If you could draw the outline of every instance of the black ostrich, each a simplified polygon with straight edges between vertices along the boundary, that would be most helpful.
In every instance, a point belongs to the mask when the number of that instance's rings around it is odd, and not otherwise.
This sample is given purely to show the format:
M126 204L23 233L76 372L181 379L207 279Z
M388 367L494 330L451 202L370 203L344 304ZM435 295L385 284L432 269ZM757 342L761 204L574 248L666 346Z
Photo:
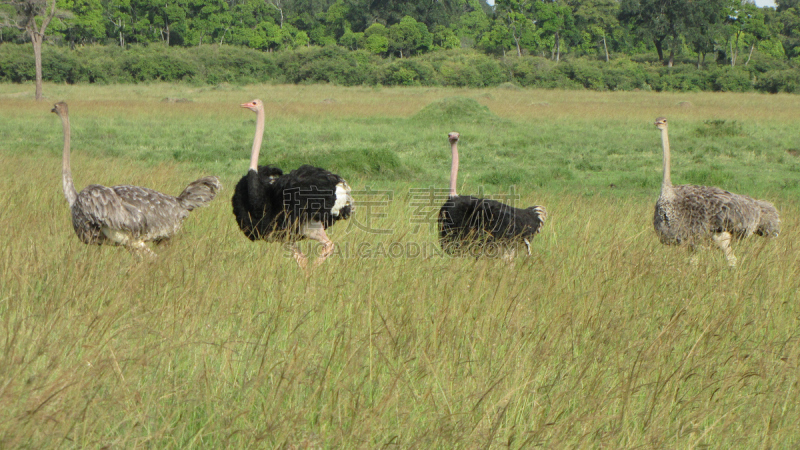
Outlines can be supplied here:
M264 129L265 116L263 102L259 99L240 105L257 113L256 131L251 154L249 172L237 183L232 200L233 212L240 228L250 240L280 241L291 243L293 255L301 268L306 269L307 259L297 246L297 241L307 238L320 242L324 247L315 265L319 264L334 252L334 244L324 231L339 219L346 219L350 216L352 205L349 186L343 178L326 170L308 165L304 165L286 175L278 167L257 165Z
M543 206L535 206L523 209L513 207L497 201L469 196L459 196L456 192L458 161L457 143L460 135L456 131L448 134L451 145L452 159L449 197L440 210L438 218L441 247L447 253L454 256L492 256L501 253L505 259L513 257L517 246L524 243L528 255L530 255L530 241L536 233L540 232L548 214Z

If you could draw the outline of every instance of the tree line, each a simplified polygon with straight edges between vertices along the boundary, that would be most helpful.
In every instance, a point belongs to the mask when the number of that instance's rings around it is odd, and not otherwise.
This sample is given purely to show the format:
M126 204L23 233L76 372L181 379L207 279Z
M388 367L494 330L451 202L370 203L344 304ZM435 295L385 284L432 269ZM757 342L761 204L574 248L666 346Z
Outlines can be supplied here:
M60 12L50 25L48 35L53 41L75 46L95 43L125 47L134 44L162 43L169 46L238 45L265 51L275 51L307 46L337 45L352 50L362 49L381 56L406 57L443 49L466 47L496 55L540 55L557 61L565 55L595 55L608 60L613 53L634 54L650 51L657 53L660 60L670 65L677 54L692 54L701 62L710 54L733 65L746 62L753 52L760 51L774 57L791 59L800 57L800 0L777 0L777 8L759 8L750 0L499 0L492 7L482 0L154 0L1 0L0 21L6 25L0 32L0 43L29 41L32 37L21 24L36 4L55 5Z
M535 56L559 63L565 56L586 58L607 63L615 58L651 54L666 67L674 66L676 59L693 60L699 70L710 56L715 65L748 66L755 55L795 66L800 62L800 0L776 0L777 8L759 8L750 0L497 0L493 6L482 0L23 0L0 0L0 45L32 42L39 69L43 38L61 47L73 49L96 44L126 49L159 43L162 47L186 49L207 46L247 48L270 54L303 49L335 47L388 60L422 56L443 50L467 49L493 57L519 58Z

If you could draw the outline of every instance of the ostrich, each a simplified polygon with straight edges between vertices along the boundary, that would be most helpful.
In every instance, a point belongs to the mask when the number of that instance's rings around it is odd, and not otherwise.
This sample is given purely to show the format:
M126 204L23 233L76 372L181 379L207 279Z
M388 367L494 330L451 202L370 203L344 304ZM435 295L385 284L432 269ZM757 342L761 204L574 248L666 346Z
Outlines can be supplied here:
M754 234L769 237L776 237L780 231L780 221L778 212L772 204L766 201L754 199L748 196L735 194L716 187L689 185L672 186L670 175L670 153L666 118L660 117L655 120L655 125L661 132L663 151L663 178L661 192L656 204L653 223L656 233L663 245L687 245L692 253L697 245L712 240L724 253L729 266L735 267L737 260L730 245L732 239L742 239ZM692 263L697 262L693 256Z
M55 104L51 111L59 116L62 122L64 141L62 169L63 191L70 207L73 227L79 239L86 244L109 245L123 245L138 259L145 255L152 258L157 255L144 243L149 241L162 242L167 240L180 230L183 221L193 209L207 205L222 187L217 177L203 177L189 184L179 196L175 197L142 187L127 185L109 187L93 184L86 187L78 194L73 182L70 164L70 127L67 103L60 102Z
M307 257L298 249L297 241L307 238L320 242L324 247L314 266L319 265L334 252L334 244L324 231L338 220L350 217L353 202L348 184L343 178L326 170L308 165L303 165L286 175L278 168L270 165L257 166L265 125L264 106L262 100L256 99L239 106L249 109L257 114L256 130L251 153L249 172L237 183L232 200L233 211L240 229L252 242L258 239L270 242L282 241L290 243L293 255L299 266L305 270L307 266Z
M513 207L494 200L490 200L468 196L459 196L456 192L458 165L459 160L457 146L460 134L452 131L448 136L451 145L452 159L449 197L440 210L438 217L441 247L449 255L459 255L470 254L476 256L483 254L490 248L497 246L503 250L504 258L510 258L514 255L516 246L524 243L528 255L530 255L530 241L536 233L540 232L548 214L543 206L534 206L523 209Z

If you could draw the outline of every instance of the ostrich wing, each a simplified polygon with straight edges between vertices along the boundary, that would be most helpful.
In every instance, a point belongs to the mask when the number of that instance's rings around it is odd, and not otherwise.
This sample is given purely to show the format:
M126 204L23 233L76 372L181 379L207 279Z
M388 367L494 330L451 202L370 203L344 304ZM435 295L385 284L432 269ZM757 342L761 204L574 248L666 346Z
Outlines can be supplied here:
M491 224L491 232L496 238L503 239L514 239L533 235L538 232L542 225L543 221L538 212L532 209L524 209L516 208L494 200L482 200L481 205L486 222Z
M675 191L677 195L678 207L682 209L688 218L693 233L721 232L726 231L736 236L743 237L752 234L758 226L761 212L761 207L755 200L748 196L735 194L715 187L688 185L675 186Z
M326 170L308 165L304 165L277 179L276 184L277 189L283 193L283 206L289 214L289 219L293 222L304 222L308 220L320 221L326 229L339 219L347 219L351 212L352 202L349 193L349 188L343 178Z
M140 236L146 227L146 217L138 209L125 204L113 188L97 185L89 185L78 194L76 200L71 209L73 226L80 240L88 244L99 244L106 240L103 232L103 228L122 231L134 236Z
M137 186L123 185L112 188L119 197L127 210L132 212L132 216L139 214L144 217L143 227L139 233L145 235L146 240L153 240L167 238L171 236L180 229L182 222L190 212L182 206L177 198L154 190Z
M126 185L110 187L91 185L81 191L73 209L73 221L76 229L96 229L92 234L97 234L103 228L125 232L133 237L149 240L168 238L180 228L182 222L188 215L188 211L181 206L176 198L147 188Z

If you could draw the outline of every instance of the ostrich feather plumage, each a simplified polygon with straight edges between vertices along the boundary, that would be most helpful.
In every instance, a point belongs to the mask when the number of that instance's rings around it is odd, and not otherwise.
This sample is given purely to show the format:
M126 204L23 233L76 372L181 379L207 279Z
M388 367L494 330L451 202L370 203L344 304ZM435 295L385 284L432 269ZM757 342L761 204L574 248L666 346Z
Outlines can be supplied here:
M746 238L754 234L767 237L777 237L780 232L781 223L777 209L769 202L734 193L715 187L691 185L683 185L673 186L671 182L670 153L666 118L658 117L655 124L662 134L663 160L663 178L661 192L655 207L653 223L660 242L666 245L685 245L694 250L696 246L713 241L724 253L729 264L735 267L737 260L730 246L731 241Z
M169 239L181 229L184 220L192 210L206 205L213 200L222 186L217 177L203 177L189 184L180 195L176 197L143 187L128 185L122 185L109 187L91 184L78 193L73 184L70 163L70 127L67 103L59 102L51 110L61 118L64 134L64 144L62 173L64 194L70 206L73 227L81 242L88 244L123 245L138 257L143 253L151 256L155 255L144 243L153 241L159 242Z
M541 231L547 216L546 209L542 206L534 206L526 208L517 208L495 200L466 196L459 196L456 192L458 165L458 153L457 144L460 137L459 133L452 132L448 135L451 145L452 159L449 197L439 211L438 219L440 244L446 253L456 256L502 256L507 258L513 256L517 247L524 245L526 252L530 255L530 240Z
M294 257L302 268L306 268L307 260L295 243L307 237L323 244L323 251L315 264L319 264L333 253L334 245L327 235L325 230L339 220L350 218L353 203L349 186L343 178L324 169L305 164L285 175L281 169L270 165L262 166L257 165L265 125L264 106L261 100L256 100L240 105L257 113L256 132L251 153L250 168L247 174L237 183L232 200L233 212L241 230L251 241L262 240L270 242L283 241L291 244Z

